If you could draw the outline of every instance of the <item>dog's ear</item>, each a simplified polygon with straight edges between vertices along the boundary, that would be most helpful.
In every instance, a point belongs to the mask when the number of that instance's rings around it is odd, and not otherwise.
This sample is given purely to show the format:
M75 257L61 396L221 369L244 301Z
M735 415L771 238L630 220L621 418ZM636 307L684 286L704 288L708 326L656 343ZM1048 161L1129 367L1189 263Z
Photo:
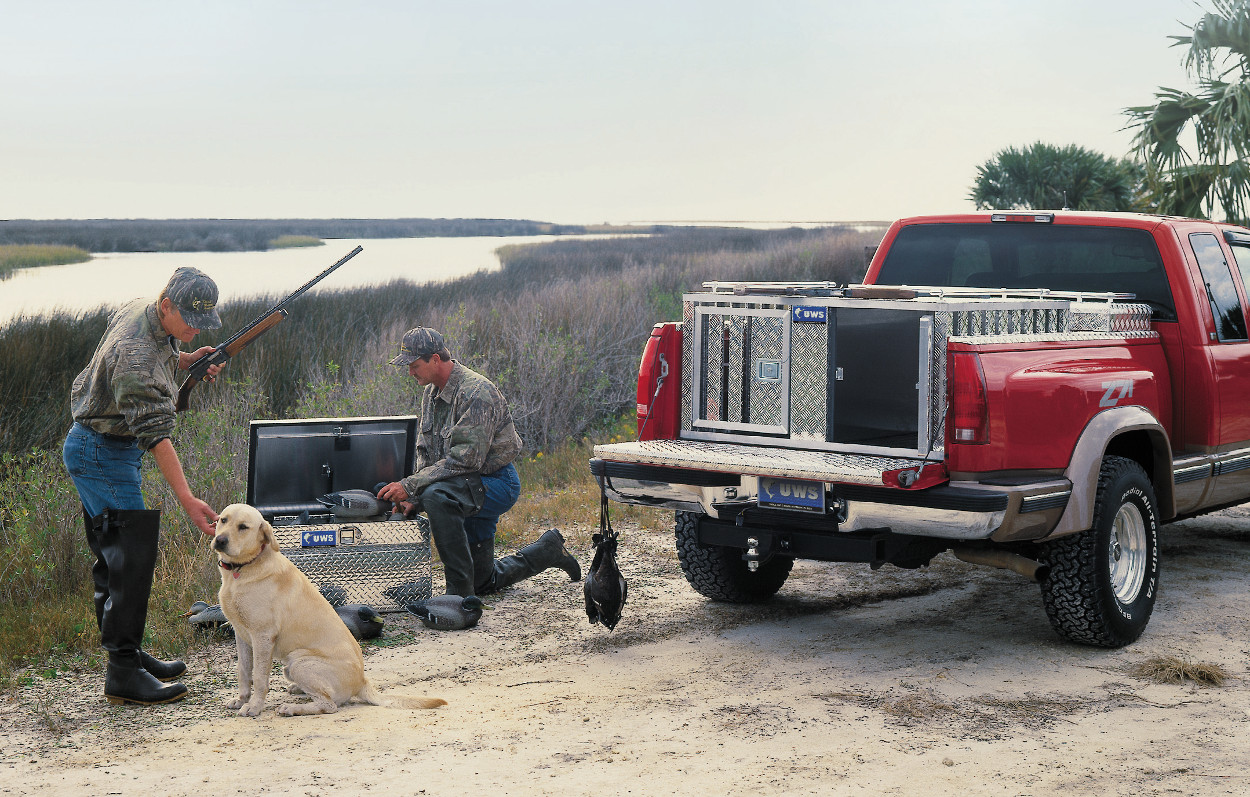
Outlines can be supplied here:
M261 530L262 536L266 543L275 550L279 549L279 542L270 523L262 518L261 525Z

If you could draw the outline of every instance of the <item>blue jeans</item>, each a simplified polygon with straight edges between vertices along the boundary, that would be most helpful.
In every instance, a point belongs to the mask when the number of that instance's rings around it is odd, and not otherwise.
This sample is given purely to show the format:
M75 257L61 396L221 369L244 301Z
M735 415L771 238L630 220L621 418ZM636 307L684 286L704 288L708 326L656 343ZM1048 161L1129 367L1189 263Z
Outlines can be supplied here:
M485 490L485 497L482 507L477 514L465 519L465 530L470 545L494 538L499 517L513 506L519 498L520 490L519 476L514 465L510 463L494 473L480 476Z
M63 447L63 460L76 488L83 506L90 517L100 515L108 509L129 510L144 510L145 506L142 494L140 464L143 453L134 440L125 441L103 435L75 422L66 438Z

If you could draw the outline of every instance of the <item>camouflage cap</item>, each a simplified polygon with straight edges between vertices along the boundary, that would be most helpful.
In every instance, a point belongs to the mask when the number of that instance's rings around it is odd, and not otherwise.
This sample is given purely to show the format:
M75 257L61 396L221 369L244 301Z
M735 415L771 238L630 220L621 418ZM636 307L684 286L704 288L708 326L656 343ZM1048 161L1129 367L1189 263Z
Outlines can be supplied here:
M415 360L429 357L430 355L444 351L446 346L443 336L437 331L431 328L419 327L408 331L404 336L398 356L389 361L392 366L405 367Z
M220 328L222 324L219 314L215 309L218 297L218 289L214 281L200 270L192 267L180 267L172 275L165 289L165 294L178 308L184 322L193 329L212 330Z

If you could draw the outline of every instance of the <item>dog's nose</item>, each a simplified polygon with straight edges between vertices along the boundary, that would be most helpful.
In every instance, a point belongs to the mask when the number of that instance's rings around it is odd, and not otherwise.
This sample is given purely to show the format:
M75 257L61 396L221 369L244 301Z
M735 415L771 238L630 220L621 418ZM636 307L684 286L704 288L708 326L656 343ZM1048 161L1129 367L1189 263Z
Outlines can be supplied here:
M226 535L222 534L217 534L212 541L212 546L215 550L224 551L228 544L228 539Z

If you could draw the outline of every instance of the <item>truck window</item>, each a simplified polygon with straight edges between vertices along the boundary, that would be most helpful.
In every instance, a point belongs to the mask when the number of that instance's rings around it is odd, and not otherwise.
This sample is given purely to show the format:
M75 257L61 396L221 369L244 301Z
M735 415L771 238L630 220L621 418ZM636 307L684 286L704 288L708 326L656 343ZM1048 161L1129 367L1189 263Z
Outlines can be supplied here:
M1219 341L1247 341L1247 327L1230 266L1216 235L1209 233L1192 233L1189 239L1205 283Z
M1159 252L1151 234L1147 230L1053 224L984 223L976 224L919 224L902 227L891 246L876 281L880 284L902 284L920 286L1043 288L1057 290L1135 293L1136 300L1150 305L1156 321L1176 321L1175 306Z
M1247 291L1250 291L1250 245L1231 244L1230 248L1234 255L1237 267L1241 275L1243 285Z

